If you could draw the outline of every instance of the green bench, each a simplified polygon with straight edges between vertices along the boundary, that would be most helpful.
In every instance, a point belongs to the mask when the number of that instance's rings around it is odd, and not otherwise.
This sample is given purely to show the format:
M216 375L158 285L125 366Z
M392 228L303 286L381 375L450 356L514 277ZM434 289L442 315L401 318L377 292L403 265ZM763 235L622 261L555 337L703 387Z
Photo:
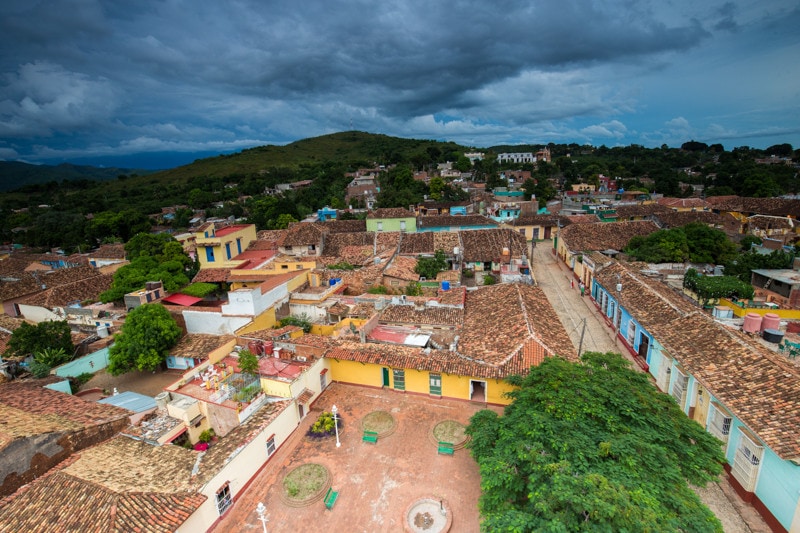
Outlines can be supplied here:
M334 505L339 493L338 491L334 491L332 488L329 488L324 499L326 509L331 510Z
M438 453L446 455L454 455L454 451L453 444L448 442L438 441Z
M377 432L365 430L363 435L362 437L362 441L371 443L375 444L376 442L377 444L378 436Z

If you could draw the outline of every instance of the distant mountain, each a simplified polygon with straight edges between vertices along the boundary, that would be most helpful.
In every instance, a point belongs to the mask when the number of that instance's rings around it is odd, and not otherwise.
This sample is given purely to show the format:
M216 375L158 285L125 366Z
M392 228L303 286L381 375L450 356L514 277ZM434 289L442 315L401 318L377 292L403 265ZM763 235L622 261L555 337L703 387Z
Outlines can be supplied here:
M74 181L86 179L92 181L103 181L116 179L119 175L143 175L153 173L149 170L96 167L65 163L57 165L37 165L12 161L0 161L0 192L15 190L29 185L44 184L51 182Z

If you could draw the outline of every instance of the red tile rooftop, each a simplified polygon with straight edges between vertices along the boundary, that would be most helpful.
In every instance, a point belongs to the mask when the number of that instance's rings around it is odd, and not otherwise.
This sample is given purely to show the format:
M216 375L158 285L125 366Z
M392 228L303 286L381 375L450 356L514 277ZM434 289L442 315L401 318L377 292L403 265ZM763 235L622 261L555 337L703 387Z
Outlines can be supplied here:
M218 237L224 236L236 232L251 226L246 224L242 224L240 225L233 225L227 226L223 228L217 229L214 234Z
M272 378L285 379L290 381L296 379L308 366L274 357L265 356L259 360L259 372L264 376Z

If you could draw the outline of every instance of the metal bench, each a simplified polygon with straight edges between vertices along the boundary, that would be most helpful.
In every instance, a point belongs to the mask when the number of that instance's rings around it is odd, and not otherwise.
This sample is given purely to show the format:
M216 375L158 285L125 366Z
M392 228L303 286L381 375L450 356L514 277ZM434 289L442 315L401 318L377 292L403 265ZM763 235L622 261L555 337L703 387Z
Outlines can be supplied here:
M377 432L365 430L363 435L362 437L362 441L375 444L378 440L378 436Z
M335 491L331 488L329 488L324 499L326 509L331 510L334 505L338 497L339 492Z
M446 455L454 455L454 451L453 444L448 442L438 441L438 453Z

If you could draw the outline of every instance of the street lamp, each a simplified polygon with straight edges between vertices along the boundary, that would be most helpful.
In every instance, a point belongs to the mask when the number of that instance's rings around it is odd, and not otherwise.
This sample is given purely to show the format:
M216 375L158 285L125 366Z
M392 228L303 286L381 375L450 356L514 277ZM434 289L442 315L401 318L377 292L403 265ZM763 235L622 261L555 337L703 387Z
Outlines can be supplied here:
M339 441L338 426L338 420L337 416L338 410L336 406L337 405L333 405L331 411L333 415L336 437L336 446L337 448L341 446L340 439Z
M267 533L267 529L266 524L268 519L265 515L266 511L266 507L263 502L259 502L257 506L256 511L258 515L258 519L262 522L263 529L263 533Z

